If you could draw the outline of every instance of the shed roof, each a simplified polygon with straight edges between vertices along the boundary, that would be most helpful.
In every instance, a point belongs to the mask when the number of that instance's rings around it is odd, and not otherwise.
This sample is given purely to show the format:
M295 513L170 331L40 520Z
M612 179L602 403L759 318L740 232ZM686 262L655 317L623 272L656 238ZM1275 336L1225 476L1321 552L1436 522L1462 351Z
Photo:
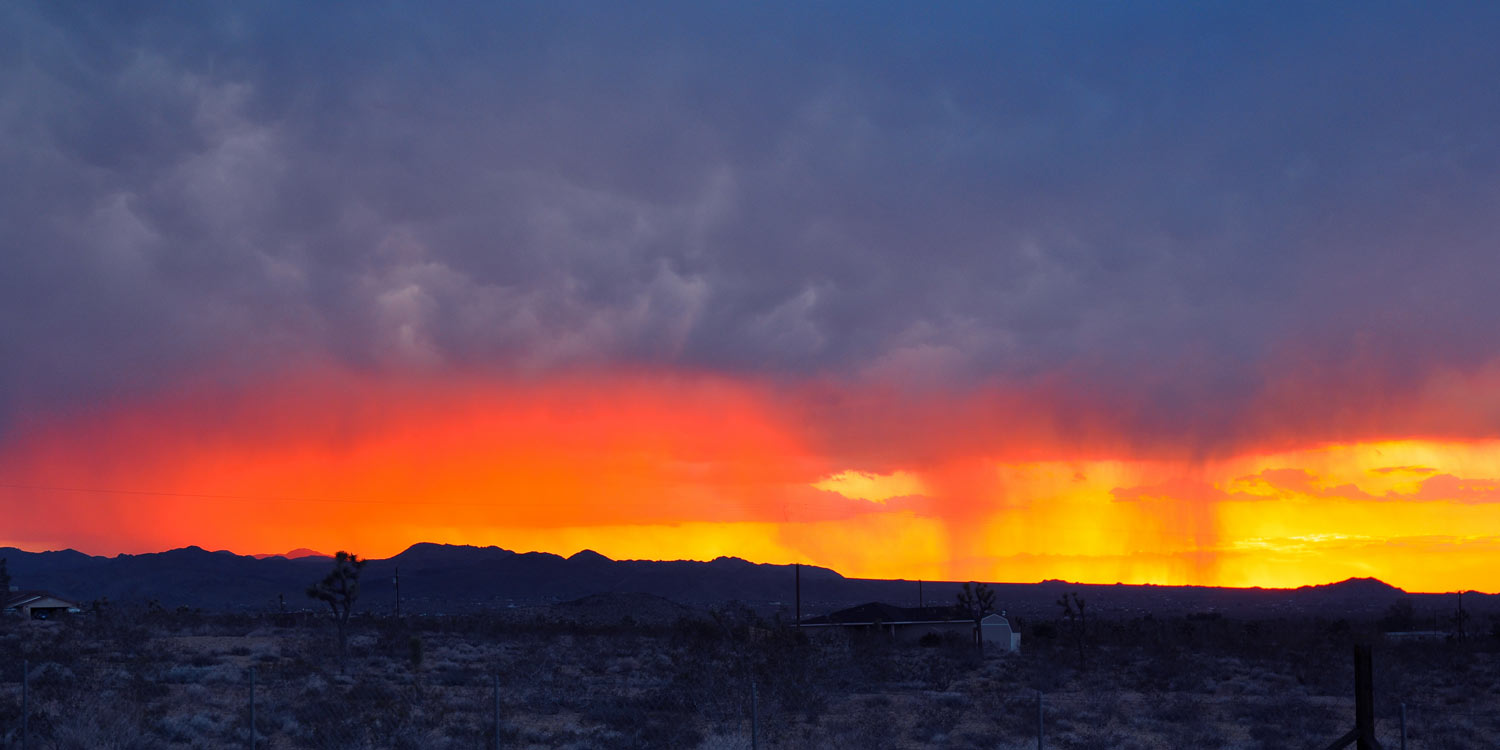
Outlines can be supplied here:
M878 602L871 602L821 616L802 620L805 625L866 625L878 622L884 624L904 624L972 621L962 609L955 606L925 607L904 607Z
M4 605L3 609L10 609L25 606L46 599L55 600L71 608L79 608L80 604L46 591L36 590L9 592Z

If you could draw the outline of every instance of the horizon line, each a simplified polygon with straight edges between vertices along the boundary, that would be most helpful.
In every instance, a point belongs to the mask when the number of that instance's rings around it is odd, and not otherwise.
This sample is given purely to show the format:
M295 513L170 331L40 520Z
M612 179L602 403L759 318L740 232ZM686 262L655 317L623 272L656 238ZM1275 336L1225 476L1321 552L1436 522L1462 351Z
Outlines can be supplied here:
M496 549L518 555L529 554L544 554L567 560L585 552L591 552L611 562L643 562L654 563L687 562L705 564L720 560L738 560L749 564L788 567L799 565L830 571L847 580L950 584L960 584L967 581L923 578L867 578L848 576L829 566L802 562L760 562L733 555L721 555L711 559L680 558L671 559L614 558L586 547L571 554L564 554L543 550L520 551L495 545L456 544L444 542L419 541L408 544L402 551L388 557L367 557L362 559L372 562L390 561L420 545L477 549ZM971 580L967 582L1012 586L1033 586L1054 583L1082 586L1114 587L1218 589L1240 591L1290 591L1336 585L1353 581L1374 581L1406 595L1478 594L1488 596L1500 596L1500 592L1489 592L1471 589L1436 591L1410 591L1373 576L1352 576L1341 580L1305 584L1295 587L1239 586L1216 586L1190 583L1178 584L1072 581L1059 578L1050 578L1034 581ZM71 547L59 549L30 550L17 546L0 546L0 550L13 550L27 554L41 554L71 552L91 558L113 559L123 556L161 555L168 552L197 550L210 554L226 554L254 560L262 560L280 557L287 560L300 560L309 558L332 559L333 555L307 547L298 547L285 552L267 553L242 553L227 549L210 550L195 543L184 546L145 552L120 552L113 554L95 554ZM315 553L292 558L285 555L298 550L306 550Z

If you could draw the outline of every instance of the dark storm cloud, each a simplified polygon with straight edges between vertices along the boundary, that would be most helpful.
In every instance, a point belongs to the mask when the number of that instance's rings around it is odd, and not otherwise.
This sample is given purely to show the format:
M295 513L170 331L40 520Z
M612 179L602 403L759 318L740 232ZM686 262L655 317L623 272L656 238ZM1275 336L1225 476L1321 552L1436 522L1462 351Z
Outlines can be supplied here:
M0 204L6 272L0 278L5 407L87 403L196 376L246 377L323 362L386 371L474 368L539 373L575 366L654 365L793 376L819 374L913 385L1050 382L1117 399L1140 431L1218 432L1236 421L1271 377L1371 382L1376 392L1411 387L1431 370L1477 368L1497 354L1500 121L1500 19L1490 6L1332 5L1292 9L1141 5L991 10L871 5L533 4L194 4L166 16L68 3L21 3L0 10Z

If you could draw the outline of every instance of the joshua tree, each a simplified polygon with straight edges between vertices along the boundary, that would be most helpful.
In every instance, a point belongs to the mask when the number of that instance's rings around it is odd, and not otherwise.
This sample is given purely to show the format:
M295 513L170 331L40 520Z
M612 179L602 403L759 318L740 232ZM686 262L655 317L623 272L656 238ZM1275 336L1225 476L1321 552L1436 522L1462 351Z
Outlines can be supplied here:
M0 600L8 598L10 590L11 579L7 567L7 562L5 558L0 558Z
M333 569L323 580L307 588L307 596L328 603L332 610L337 628L339 657L341 669L346 665L347 630L348 622L359 593L358 581L361 570L366 562L350 552L340 551L335 556Z
M965 582L957 597L958 606L975 621L975 643L981 650L983 647L981 621L988 614L995 611L995 593L984 583Z
M1084 654L1087 621L1086 616L1086 601L1075 592L1069 594L1065 594L1058 600L1057 604L1062 607L1064 616L1074 627L1075 635L1078 651L1080 670L1085 667Z
M959 607L967 614L977 621L995 610L995 593L984 583L971 582L963 584L957 598Z

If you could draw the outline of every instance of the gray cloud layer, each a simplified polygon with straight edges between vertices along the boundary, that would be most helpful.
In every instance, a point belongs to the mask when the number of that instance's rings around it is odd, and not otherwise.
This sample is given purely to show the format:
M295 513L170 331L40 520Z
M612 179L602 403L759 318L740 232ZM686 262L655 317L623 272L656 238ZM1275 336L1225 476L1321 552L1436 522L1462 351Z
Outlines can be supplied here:
M576 366L663 365L774 375L828 374L922 386L1059 378L1140 403L1147 422L1231 421L1273 369L1293 363L1314 379L1373 378L1381 389L1408 386L1433 369L1477 367L1499 354L1500 230L1500 11L1489 5L1320 4L1310 8L1203 8L1200 4L1002 9L797 3L726 9L703 4L194 3L165 16L86 3L33 2L0 7L0 317L0 409L75 404L167 385L191 372L259 374L327 359L380 372L471 368L538 373Z

